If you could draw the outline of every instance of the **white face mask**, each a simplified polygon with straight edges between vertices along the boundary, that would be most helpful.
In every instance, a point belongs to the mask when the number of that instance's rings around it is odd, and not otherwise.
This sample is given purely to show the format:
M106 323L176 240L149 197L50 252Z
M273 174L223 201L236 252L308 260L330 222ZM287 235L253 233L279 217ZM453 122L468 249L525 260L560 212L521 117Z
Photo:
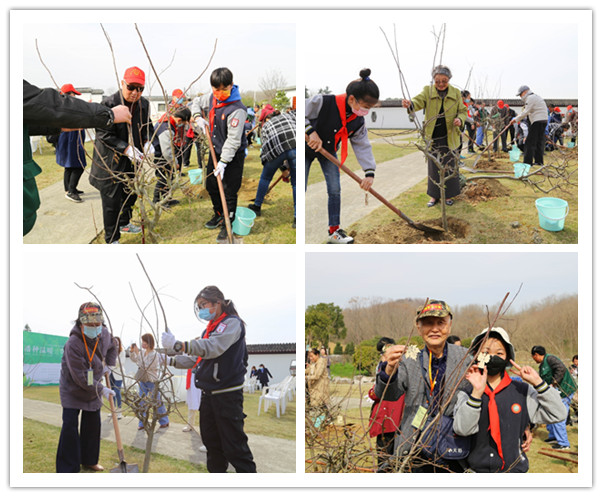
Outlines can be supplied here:
M83 325L83 331L84 335L91 339L93 339L97 337L101 334L102 330L102 325L94 326L89 326Z

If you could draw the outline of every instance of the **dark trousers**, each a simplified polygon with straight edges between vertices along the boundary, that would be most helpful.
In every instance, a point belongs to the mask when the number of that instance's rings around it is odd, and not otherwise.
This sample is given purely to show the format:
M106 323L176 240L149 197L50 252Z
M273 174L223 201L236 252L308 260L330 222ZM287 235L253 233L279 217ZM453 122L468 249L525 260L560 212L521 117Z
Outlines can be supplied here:
M157 179L155 186L153 197L153 202L156 203L160 201L167 193L173 177L174 168L173 163L163 159L162 157L155 160L156 168L155 175Z
M84 171L84 168L70 167L64 167L64 179L63 177L64 184L64 188L65 192L76 193L77 187L80 179Z
M210 473L225 473L229 462L234 467L237 473L256 473L256 468L251 451L247 443L248 439L244 431L243 394L242 390L213 395L203 391L200 408L200 427L202 440L207 449L207 468Z
M376 439L378 458L378 468L377 472L390 472L392 468L384 466L389 460L394 453L394 443L396 432L391 432L389 433L384 433L377 435Z
M232 160L227 166L224 172L224 177L222 180L227 208L231 219L235 218L234 217L237 205L238 194L242 181L245 152L243 148L237 152ZM211 155L208 162L207 171L206 188L211 198L215 214L223 215L223 209L216 178L212 173L214 169L214 164ZM219 155L217 158L219 162Z
M78 431L79 409L63 408L62 420L63 420L56 457L56 473L78 473L82 464L92 466L97 464L99 458L101 426L100 409L96 411L81 411L81 423Z
M439 157L439 161L444 168L445 177L451 176L457 169L456 158L453 152L445 145L439 143L435 140L430 152ZM435 160L429 158L427 162L428 164L428 173L427 194L434 199L441 199L441 192L440 187L435 183L440 183L440 172ZM452 178L448 178L445 182L445 187L446 199L449 199L460 194L460 185L458 175Z
M525 142L524 155L524 163L531 164L543 165L545 142L546 139L545 134L545 129L547 125L547 121L543 120L541 121L536 121L530 125L528 134Z
M109 244L120 239L120 232L119 228L128 225L132 216L132 209L137 199L135 194L130 193L129 189L122 184L119 184L114 195L111 197L101 191L100 195L102 203L104 228L105 232L105 242Z
M466 123L465 128L469 138L468 145L468 151L474 152L474 146L476 134L476 127L474 124ZM473 126L475 126L474 128L473 130Z

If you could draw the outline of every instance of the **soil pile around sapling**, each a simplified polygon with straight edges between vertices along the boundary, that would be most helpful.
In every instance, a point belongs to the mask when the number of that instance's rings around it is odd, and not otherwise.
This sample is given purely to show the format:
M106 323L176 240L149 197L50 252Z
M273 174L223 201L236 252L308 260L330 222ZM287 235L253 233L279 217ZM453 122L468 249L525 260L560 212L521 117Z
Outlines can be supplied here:
M413 228L404 221L400 220L373 229L363 233L358 234L355 238L355 243L366 244L395 244L448 243L461 242L466 236L470 227L467 222L455 217L448 217L448 232L424 232ZM442 223L440 218L423 221L414 220L414 222L425 224L426 226L441 227Z
M479 160L470 167L474 170L487 171L495 171L511 173L513 174L513 169L512 171L508 168L508 164L503 162L498 162L494 159L484 159Z
M466 201L474 205L475 204L481 202L504 196L509 196L512 191L507 187L503 185L500 181L493 179L480 179L472 181L469 180L466 186L462 191L458 198Z

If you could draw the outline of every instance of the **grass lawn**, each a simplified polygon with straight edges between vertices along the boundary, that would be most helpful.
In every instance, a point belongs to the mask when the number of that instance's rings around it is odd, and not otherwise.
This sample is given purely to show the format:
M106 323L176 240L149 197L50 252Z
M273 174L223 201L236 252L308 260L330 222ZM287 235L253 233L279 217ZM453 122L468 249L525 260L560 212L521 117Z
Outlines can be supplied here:
M182 189L175 192L174 197L182 203L163 213L156 229L160 243L184 243L188 244L207 243L215 243L219 230L208 230L203 226L213 215L212 205L208 194L202 186L190 185L188 177L184 176ZM280 181L266 197L262 206L261 216L257 217L249 235L243 237L243 244L264 243L292 244L296 242L296 230L292 228L294 213L291 184ZM250 148L245 164L242 185L239 191L238 206L246 207L255 196L261 173L263 168L259 158L260 150L255 146ZM39 190L62 180L64 169L56 164L54 150L50 145L44 142L42 154L35 152L34 159L44 171L36 177ZM93 145L90 141L84 146L88 154L87 160L88 166L80 182L79 189L86 191L94 190L88 181ZM120 243L141 244L142 234L121 237ZM196 149L191 152L191 167L197 167ZM101 234L94 243L104 243L104 238ZM275 182L281 175L278 171L271 182ZM140 219L135 207L134 221Z
M503 193L473 198L468 197L466 188L452 206L446 209L448 217L453 221L450 225L450 233L439 239L428 238L410 227L386 207L381 206L369 215L350 226L348 231L355 235L356 243L432 243L438 241L445 243L497 244L574 244L578 243L578 189L576 185L569 185L561 191L557 190L544 194L519 181L487 179L479 182ZM427 179L421 182L391 201L414 221L434 225L440 221L440 207L426 208L428 197L426 193ZM559 197L567 201L570 209L564 223L564 229L556 232L546 231L540 227L538 214L535 204L535 199L547 196ZM512 166L506 154L496 159L496 163L511 174ZM576 171L572 178L573 183L577 182L578 167L575 157L570 164L570 169ZM463 170L469 186L474 175ZM473 161L466 158L465 163L470 167ZM551 153L546 153L546 161L551 160ZM518 227L511 226L518 221Z
M263 411L263 404L261 415L257 415L260 392L252 394L244 393L244 411L247 416L245 420L245 432L247 433L291 440L295 440L296 405L294 400L287 403L285 414L277 419L275 407L271 406L267 413ZM58 386L30 386L23 389L24 398L60 404ZM179 402L176 409L170 414L172 422L185 424L187 422L188 410L185 402ZM109 410L104 407L101 409L108 414ZM198 427L198 413L195 422ZM123 414L128 415L126 410Z
M56 446L60 433L60 428L24 418L23 423L23 473L55 473ZM158 473L208 473L207 469L204 465L191 463L187 461L173 458L154 453L149 466L149 472ZM117 447L115 443L103 441L100 447L99 461L107 470L111 469L120 462L117 453ZM144 461L144 451L128 446L126 462L130 464L137 464L141 471ZM81 472L94 473L94 471L83 469Z

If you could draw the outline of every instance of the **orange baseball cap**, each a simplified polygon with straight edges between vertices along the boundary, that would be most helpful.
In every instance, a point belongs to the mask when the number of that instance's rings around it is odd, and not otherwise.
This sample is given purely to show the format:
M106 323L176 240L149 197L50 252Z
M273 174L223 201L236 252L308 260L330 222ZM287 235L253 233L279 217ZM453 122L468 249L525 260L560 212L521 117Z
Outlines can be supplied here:
M61 88L61 93L64 94L68 94L66 93L72 92L78 95L81 95L81 93L76 90L73 86L72 84L64 84Z
M124 80L129 84L136 83L141 85L145 85L145 73L138 67L134 66L126 69L124 76Z

